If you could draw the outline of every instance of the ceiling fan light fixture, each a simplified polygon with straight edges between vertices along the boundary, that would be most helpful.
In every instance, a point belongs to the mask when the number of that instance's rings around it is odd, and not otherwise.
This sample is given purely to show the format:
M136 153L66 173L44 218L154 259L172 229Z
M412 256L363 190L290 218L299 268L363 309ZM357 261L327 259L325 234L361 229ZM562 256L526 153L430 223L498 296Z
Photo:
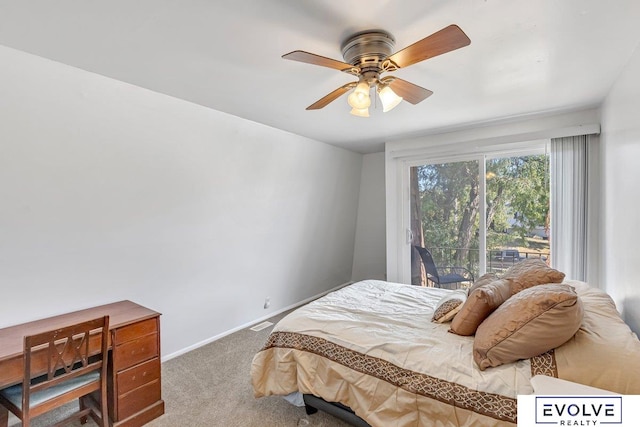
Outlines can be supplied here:
M369 93L369 85L365 80L361 80L350 95L349 94L348 101L349 105L354 109L363 110L361 109L366 109L371 105L371 101Z
M378 94L380 98L383 108L383 112L387 112L393 109L403 101L403 98L399 96L387 85L384 85L378 88Z
M341 96L351 91L348 97L348 103L353 108L352 113L364 116L364 112L353 110L367 110L371 104L370 91L372 87L378 92L385 113L395 108L403 99L414 105L421 102L434 93L429 90L394 76L384 78L380 81L380 74L387 72L392 72L469 45L471 41L458 25L452 24L394 53L395 40L391 34L379 29L366 30L353 34L341 46L344 61L341 61L300 50L289 52L281 57L285 59L326 67L346 73L359 78L358 82L353 82L343 85L309 106L306 110L317 110L323 108ZM396 91L404 96L397 96ZM390 89L391 84L395 90Z
M350 112L352 115L360 117L369 117L369 112L368 108L359 109L355 108L352 108L352 109Z

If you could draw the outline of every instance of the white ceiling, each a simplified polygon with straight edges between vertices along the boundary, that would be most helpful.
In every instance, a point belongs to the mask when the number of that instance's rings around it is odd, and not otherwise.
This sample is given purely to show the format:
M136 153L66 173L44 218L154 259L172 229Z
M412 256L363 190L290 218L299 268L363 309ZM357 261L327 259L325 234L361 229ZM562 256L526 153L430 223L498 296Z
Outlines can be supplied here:
M0 0L0 44L27 52L314 139L361 152L382 151L382 142L534 113L575 110L599 105L640 41L640 3L636 0L321 0L55 0ZM450 24L458 24L469 37L472 45L399 70L394 75L434 91L434 95L416 106L404 102L388 114L376 109L368 119L351 116L345 95L320 111L306 111L305 107L354 78L335 70L281 59L281 55L297 49L341 60L340 45L353 32L375 28L385 29L395 35L397 51Z

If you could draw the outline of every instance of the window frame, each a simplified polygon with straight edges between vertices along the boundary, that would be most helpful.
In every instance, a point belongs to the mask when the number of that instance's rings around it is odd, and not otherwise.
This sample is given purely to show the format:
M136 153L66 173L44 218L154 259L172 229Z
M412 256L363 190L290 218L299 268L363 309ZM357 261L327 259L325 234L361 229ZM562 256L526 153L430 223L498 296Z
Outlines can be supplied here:
M452 147L428 147L412 152L404 153L387 150L386 158L387 240L387 281L410 284L411 280L410 192L410 168L422 165L464 161L478 161L481 205L480 212L486 213L486 161L493 158L548 154L550 146L550 138L503 144L496 146L471 145ZM481 236L479 243L479 253L486 253L486 214L482 214L479 219L479 225ZM480 275L486 271L486 257L479 256Z

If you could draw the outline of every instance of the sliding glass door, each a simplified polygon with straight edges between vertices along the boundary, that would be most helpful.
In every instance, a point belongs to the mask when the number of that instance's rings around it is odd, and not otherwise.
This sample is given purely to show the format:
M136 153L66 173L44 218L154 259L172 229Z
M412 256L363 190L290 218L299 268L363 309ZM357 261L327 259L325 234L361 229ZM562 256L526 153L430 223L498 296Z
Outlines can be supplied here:
M549 259L550 214L549 201L549 157L544 153L505 153L498 155L485 155L472 159L445 161L408 165L409 200L408 237L411 284L426 286L441 286L439 276L458 274L467 279L471 276L477 278L486 272L502 272L512 265L526 258L536 258ZM454 287L468 286L473 280L465 280Z

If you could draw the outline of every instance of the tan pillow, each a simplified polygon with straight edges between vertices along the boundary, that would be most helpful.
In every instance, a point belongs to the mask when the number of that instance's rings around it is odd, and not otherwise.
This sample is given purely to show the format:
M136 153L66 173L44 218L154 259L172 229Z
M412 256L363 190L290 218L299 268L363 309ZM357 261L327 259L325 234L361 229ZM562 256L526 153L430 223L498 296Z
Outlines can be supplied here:
M506 271L503 278L513 279L511 294L514 295L519 292L530 287L542 284L555 283L559 283L563 281L565 274L546 265L544 261L540 259L527 259L517 263Z
M480 287L497 280L499 279L497 275L494 273L486 273L474 282L474 284L469 288L468 295L469 295L475 290Z
M450 321L460 310L467 297L465 291L455 291L442 297L436 306L432 320L433 321L439 323L444 323Z
M510 296L510 280L500 279L484 285L475 290L470 294L460 310L454 317L450 328L450 332L465 336L473 335L480 324L486 318Z
M545 284L523 290L510 298L490 315L477 329L473 349L473 357L481 370L536 356L562 345L572 337L580 327L583 317L583 306L574 289L567 284Z

